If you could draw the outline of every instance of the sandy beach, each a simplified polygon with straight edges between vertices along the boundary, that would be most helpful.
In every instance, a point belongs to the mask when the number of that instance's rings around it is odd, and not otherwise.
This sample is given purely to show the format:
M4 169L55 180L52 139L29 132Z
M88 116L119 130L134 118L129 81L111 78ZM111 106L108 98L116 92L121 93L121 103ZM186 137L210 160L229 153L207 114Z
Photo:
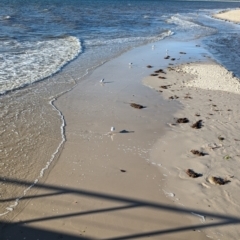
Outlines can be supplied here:
M224 20L233 22L238 23L240 23L240 9L235 9L237 10L224 11L214 15L213 17Z
M211 61L204 63L194 63L178 66L175 68L170 67L166 70L166 74L161 74L167 79L163 79L160 86L158 77L150 77L144 80L145 84L152 87L160 92L165 98L171 101L177 101L182 103L183 107L173 118L169 125L171 129L163 138L158 141L151 155L154 162L161 165L164 176L166 176L164 188L169 198L181 205L199 209L204 212L209 211L217 215L213 216L202 213L202 221L207 224L219 222L219 226L214 227L205 230L208 236L214 239L237 239L239 235L238 226L231 225L231 222L239 222L239 215L240 207L238 203L239 194L237 190L239 185L239 179L237 171L240 157L239 150L239 140L238 133L240 126L238 119L239 113L240 87L239 80L221 66ZM189 173L194 173L191 178Z
M50 173L43 182L38 183L35 188L29 191L29 195L21 200L18 208L19 212L13 211L11 224L7 224L3 231L5 239L28 239L151 239L184 239L188 238L201 239L207 239L202 230L204 226L198 218L198 209L191 209L174 204L166 196L163 187L164 182L160 163L156 165L151 156L152 152L157 140L165 135L168 129L167 124L180 106L177 102L167 101L156 91L142 85L142 79L151 74L153 70L159 68L159 61L165 69L169 63L164 59L165 53L165 47L171 48L175 56L178 46L184 48L185 43L180 43L174 51L175 42L167 41L163 51L162 44L156 44L155 49L148 45L133 50L105 64L97 69L72 91L59 98L55 103L56 107L62 112L66 122L65 136L67 140L56 164L51 167ZM182 55L182 59L177 61L186 61L201 49L189 44L189 49L195 49L191 55ZM136 109L130 106L130 103L137 103L143 105L144 109ZM115 132L110 132L111 126L115 126ZM98 81L104 77L104 85Z
M240 233L238 225L240 209L238 188L240 179L237 173L239 161L239 93L240 89L239 82L232 74L209 58L206 51L194 42L176 42L169 40L158 43L138 47L106 63L90 74L71 91L58 98L54 104L64 116L66 141L59 157L46 176L21 201L17 209L6 217L5 226L2 230L3 240L30 239L142 239L237 239ZM133 108L130 103L140 104L141 109ZM188 176L191 171L195 173L196 179ZM104 77L104 83L99 82ZM26 184L20 181L16 184Z

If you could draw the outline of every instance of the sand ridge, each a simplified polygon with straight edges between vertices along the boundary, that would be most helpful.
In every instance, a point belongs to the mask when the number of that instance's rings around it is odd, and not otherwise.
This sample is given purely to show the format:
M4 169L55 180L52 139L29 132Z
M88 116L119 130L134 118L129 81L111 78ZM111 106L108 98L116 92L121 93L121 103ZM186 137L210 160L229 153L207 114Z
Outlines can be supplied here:
M233 22L238 23L240 23L240 9L235 9L237 10L224 11L217 14L213 15L213 17L224 20Z

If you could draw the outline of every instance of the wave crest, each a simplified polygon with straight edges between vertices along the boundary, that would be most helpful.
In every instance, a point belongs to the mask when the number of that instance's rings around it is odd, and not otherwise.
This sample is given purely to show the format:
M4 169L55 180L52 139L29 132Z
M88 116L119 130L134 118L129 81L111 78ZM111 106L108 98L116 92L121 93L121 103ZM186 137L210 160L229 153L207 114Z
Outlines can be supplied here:
M141 42L145 43L150 42L155 42L163 39L174 34L171 30L168 30L163 32L158 35L146 37L138 37L122 38L110 39L108 40L104 39L100 39L86 40L84 43L87 45L94 46L98 46L115 44L132 43Z

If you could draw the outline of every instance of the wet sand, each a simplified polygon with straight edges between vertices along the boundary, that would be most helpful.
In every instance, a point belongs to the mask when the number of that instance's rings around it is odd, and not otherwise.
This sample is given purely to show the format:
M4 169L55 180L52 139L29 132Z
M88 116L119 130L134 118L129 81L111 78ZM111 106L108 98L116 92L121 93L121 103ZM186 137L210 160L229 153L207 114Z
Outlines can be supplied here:
M23 210L9 223L3 228L3 239L66 239L174 239L207 239L202 230L211 226L201 222L197 208L184 207L166 197L167 191L164 186L165 182L161 163L156 163L153 153L158 140L164 138L170 128L167 124L182 105L181 103L165 100L159 92L142 85L142 79L161 67L165 69L170 62L164 59L166 47L171 49L171 54L177 59L169 61L176 64L192 60L197 56L202 59L203 50L197 47L192 43L180 43L176 48L176 43L169 41L156 44L153 50L151 44L137 48L101 66L88 76L70 92L62 96L54 103L63 115L66 123L65 133L66 141L60 156L44 181L38 183L35 188L30 190L28 196L24 197L18 208ZM143 105L144 109L136 109L130 106L130 102ZM179 54L179 46L184 51L188 51L188 55ZM106 79L104 84L98 83L101 78ZM115 126L115 132L110 132L111 126Z

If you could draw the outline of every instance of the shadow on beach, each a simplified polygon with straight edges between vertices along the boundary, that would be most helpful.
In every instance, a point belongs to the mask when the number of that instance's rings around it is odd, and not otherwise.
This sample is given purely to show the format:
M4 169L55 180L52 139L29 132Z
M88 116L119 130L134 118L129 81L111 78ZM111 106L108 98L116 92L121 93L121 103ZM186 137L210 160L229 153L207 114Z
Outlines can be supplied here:
M116 204L118 205L105 208L89 210L90 211L82 211L71 213L54 215L32 219L28 219L24 221L12 223L3 221L0 221L0 235L2 240L21 239L34 239L42 239L46 240L61 239L75 240L76 239L94 239L79 235L73 235L61 232L60 228L58 232L45 229L41 229L30 226L27 226L27 224L52 220L57 219L64 219L89 215L123 211L139 208L146 208L153 209L161 214L161 211L172 212L181 214L201 216L204 218L214 218L215 222L209 223L203 222L198 224L157 230L153 231L122 235L109 238L104 238L109 240L132 239L140 239L146 237L168 235L166 234L178 233L188 231L202 230L213 227L218 227L230 225L235 225L240 223L240 218L232 216L201 211L184 207L180 207L172 206L155 202L141 200L132 198L128 198L109 194L78 189L62 187L54 185L40 184L35 185L35 189L40 189L49 190L49 193L26 196L22 197L21 200L41 199L46 197L67 194L72 194L76 196L91 198ZM29 182L12 179L4 179L0 178L0 182L21 185L26 185L30 184ZM10 202L15 201L15 199L1 199L0 202Z

